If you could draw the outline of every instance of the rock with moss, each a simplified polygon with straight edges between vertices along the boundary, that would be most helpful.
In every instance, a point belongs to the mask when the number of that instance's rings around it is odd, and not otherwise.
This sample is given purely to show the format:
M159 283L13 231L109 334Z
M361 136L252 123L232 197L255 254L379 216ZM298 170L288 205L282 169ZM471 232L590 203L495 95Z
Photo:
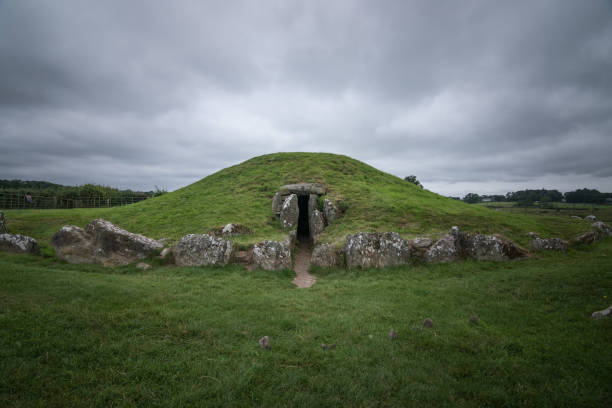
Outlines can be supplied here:
M51 243L55 250L56 256L59 259L73 264L88 263L99 263L95 256L94 243L93 236L78 226L69 225L63 227L52 236Z
M0 234L0 251L22 254L40 255L40 249L36 240L31 237L18 234L8 234Z
M598 237L596 233L593 231L588 231L575 238L574 243L579 244L589 245L594 243L598 241Z
M230 260L233 249L233 244L231 241L218 238L208 234L188 234L182 238L173 249L175 263L179 266L225 266Z
M411 248L410 241L402 239L400 235L394 232L381 232L379 233L360 233L347 236L345 246L345 255L346 265L349 269L356 268L379 268L409 264L411 252Z
M472 259L488 261L504 261L518 258L522 258L527 255L525 251L516 246L513 242L494 235L473 234L467 233L459 233L460 238L459 243L461 253L463 257Z
M103 219L97 219L90 222L84 230L75 226L65 226L53 235L51 242L55 250L57 257L71 263L95 263L110 266L126 265L149 257L156 251L163 249L163 245L157 241L139 234L129 232Z
M611 228L606 224L604 222L598 221L599 222L594 222L591 226L592 231L596 234L597 238L597 240L600 240L612 236L612 228Z
M287 197L282 205L280 213L280 218L282 226L285 230L290 230L294 229L298 225L299 217L298 197L294 194L292 194Z
M291 253L290 248L287 242L282 242L265 240L264 242L254 245L253 250L253 263L255 266L265 270L272 270L291 269Z
M416 258L425 259L428 250L434 243L432 239L423 237L416 237L412 242L412 255Z
M544 238L534 237L531 242L530 245L533 250L540 251L552 251L565 252L567 249L567 242L561 239L557 238Z
M328 244L319 244L315 246L311 255L310 263L315 266L327 268L338 267L343 266L342 258L335 246L327 243Z
M456 261L460 259L461 255L459 239L459 231L458 227L454 226L449 233L438 240L428 249L425 255L426 261L430 263L443 263Z

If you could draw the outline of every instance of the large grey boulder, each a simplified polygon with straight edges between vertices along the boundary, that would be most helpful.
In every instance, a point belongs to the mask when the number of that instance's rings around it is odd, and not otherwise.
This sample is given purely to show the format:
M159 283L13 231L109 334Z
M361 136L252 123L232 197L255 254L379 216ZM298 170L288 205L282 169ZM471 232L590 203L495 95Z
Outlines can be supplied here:
M564 241L558 238L549 238L545 239L537 237L532 239L530 244L531 248L538 251L554 251L565 252L567 249L567 242Z
M11 253L27 254L40 255L40 249L35 239L31 237L18 234L8 234L0 234L0 251L13 252Z
M1 211L0 214L0 234L6 234L7 232L5 217L3 213Z
M292 194L286 198L281 208L280 215L281 224L285 230L292 230L297 226L299 218L298 198L296 194Z
M517 247L513 242L494 235L488 235L464 233L460 233L460 249L464 257L480 260L491 261L502 261L525 257L526 253Z
M56 257L69 263L79 264L80 263L99 263L95 258L94 243L93 236L80 227L70 225L64 226L52 236L51 243L55 250Z
M342 257L338 253L335 246L332 244L320 244L315 246L311 255L310 264L316 266L328 268L334 267L338 267L342 266Z
M418 258L425 259L426 254L429 249L434 243L432 239L423 237L418 237L413 240L412 245L412 255Z
M154 251L163 249L163 245L155 240L142 235L129 232L103 219L95 219L87 225L85 230L92 235L97 259L104 265L125 265L150 256Z
M205 234L188 234L182 238L173 249L175 263L179 266L224 266L229 262L233 249L233 242Z
M593 221L593 222L597 221L597 217L593 215L586 215L584 219L589 221Z
M130 233L103 219L97 219L89 223L85 229L73 226L66 226L55 233L51 240L58 258L71 263L96 263L108 266L126 265L151 256L154 251L163 249L163 245L157 241L139 234Z
M612 228L611 228L606 224L600 221L596 222L594 222L591 226L592 230L596 235L598 240L612 236Z
M253 249L253 261L254 265L265 270L270 270L291 269L291 253L290 248L287 242L281 242L265 240L263 243L256 244Z
M461 256L459 237L459 228L454 225L449 233L438 240L428 249L425 255L426 261L432 263L440 263L451 262L459 260Z
M402 239L400 235L394 232L385 232L381 233L360 233L346 236L345 253L346 264L349 269L354 268L377 268L404 265L408 263L410 259L411 248L409 241Z
M597 234L593 231L588 231L575 238L574 242L578 244L585 244L587 245L592 244L598 241L598 239Z
M331 201L327 199L323 199L323 214L324 214L327 225L329 225L333 224L335 220L336 220L338 215L338 211L337 209Z
M591 231L588 231L581 235L576 238L573 242L580 244L592 244L601 240L608 237L612 236L612 229L606 224L600 221L592 223L591 227Z

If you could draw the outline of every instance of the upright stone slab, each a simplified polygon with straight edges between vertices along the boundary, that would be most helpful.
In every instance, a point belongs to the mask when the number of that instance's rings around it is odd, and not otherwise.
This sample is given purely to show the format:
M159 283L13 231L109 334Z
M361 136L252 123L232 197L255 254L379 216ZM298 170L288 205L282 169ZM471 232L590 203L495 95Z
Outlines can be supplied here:
M205 234L189 234L181 238L179 242L173 249L175 263L179 266L224 266L229 262L233 249L233 242Z
M298 198L296 194L290 194L284 202L281 208L280 216L281 224L285 230L290 230L294 229L297 225L299 220L299 215Z
M40 255L40 249L35 239L31 237L18 234L0 234L0 251L3 251L21 254L27 254Z
M0 212L0 234L6 234L7 232L5 217L3 213L4 212Z
M309 216L309 222L310 236L314 239L323 231L325 227L323 215L318 209L314 209Z
M280 215L282 205L286 197L284 197L281 193L277 192L274 196L272 202L272 213L277 216Z
M327 225L329 225L333 224L336 219L337 219L338 211L337 209L330 200L324 198L323 203L323 211Z
M382 233L360 233L351 235L347 235L345 246L345 254L346 264L349 269L356 268L379 268L403 265L409 263L411 250L409 241L402 239L400 235L394 232L384 232Z
M267 240L262 243L256 244L253 249L253 261L254 265L265 270L270 270L291 269L291 252L287 242L268 241Z

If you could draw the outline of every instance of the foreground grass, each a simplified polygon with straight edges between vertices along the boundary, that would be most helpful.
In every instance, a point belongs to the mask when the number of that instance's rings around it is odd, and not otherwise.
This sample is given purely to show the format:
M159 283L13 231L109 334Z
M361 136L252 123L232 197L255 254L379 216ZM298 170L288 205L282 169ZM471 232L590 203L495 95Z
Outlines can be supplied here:
M187 233L207 233L228 223L239 223L248 226L255 233L232 238L238 246L247 246L266 239L275 240L283 239L285 235L278 220L271 215L271 201L274 194L284 184L302 182L321 182L329 188L328 195L333 201L341 201L347 209L342 219L325 230L320 237L321 242L341 243L346 234L364 231L395 231L407 238L418 236L438 237L448 232L453 225L472 232L501 234L523 246L528 247L527 231L535 231L546 237L574 238L589 229L589 222L551 215L509 214L447 198L420 188L401 179L345 156L320 153L279 153L254 158L240 164L224 169L182 189L132 205L107 209L6 211L9 232L28 234L36 238L47 253L51 236L64 224L73 224L83 227L94 218L103 217L125 229L155 238L168 238L171 244Z
M525 261L502 263L474 262L365 271L318 271L319 281L311 290L295 290L290 283L292 272L250 272L236 268L157 268L146 273L130 267L112 269L61 264L50 259L0 254L0 406L484 406L608 406L612 396L612 320L592 321L589 314L612 304L612 239L595 246ZM272 351L259 349L257 340L265 334L272 338ZM435 320L434 330L421 329L425 317ZM392 343L386 337L392 327L400 334ZM320 343L337 343L336 350L321 350ZM477 313L481 324L472 326L467 319Z

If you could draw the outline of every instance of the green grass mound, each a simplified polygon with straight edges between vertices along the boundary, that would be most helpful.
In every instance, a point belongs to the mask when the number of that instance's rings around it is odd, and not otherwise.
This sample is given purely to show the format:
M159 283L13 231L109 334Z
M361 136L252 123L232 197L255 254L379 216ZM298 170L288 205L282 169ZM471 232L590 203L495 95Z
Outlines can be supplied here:
M189 233L207 233L228 223L238 223L247 226L254 233L233 238L239 246L245 246L267 239L282 239L285 234L279 222L271 213L271 199L281 185L303 182L316 182L326 184L329 197L332 201L340 202L347 209L339 221L325 229L319 239L323 242L341 242L346 234L362 231L395 231L407 238L424 235L434 237L445 234L454 224L467 231L485 233L499 233L524 246L528 244L527 231L538 231L543 237L552 236L569 239L589 229L587 222L566 217L508 214L450 199L426 190L346 156L322 153L278 153L256 157L213 174L195 183L168 194L128 206L103 209L20 211L6 211L10 232L27 234L39 239L43 247L47 246L51 235L66 223L84 226L94 218L102 217L130 231L156 238L168 238L172 243Z

